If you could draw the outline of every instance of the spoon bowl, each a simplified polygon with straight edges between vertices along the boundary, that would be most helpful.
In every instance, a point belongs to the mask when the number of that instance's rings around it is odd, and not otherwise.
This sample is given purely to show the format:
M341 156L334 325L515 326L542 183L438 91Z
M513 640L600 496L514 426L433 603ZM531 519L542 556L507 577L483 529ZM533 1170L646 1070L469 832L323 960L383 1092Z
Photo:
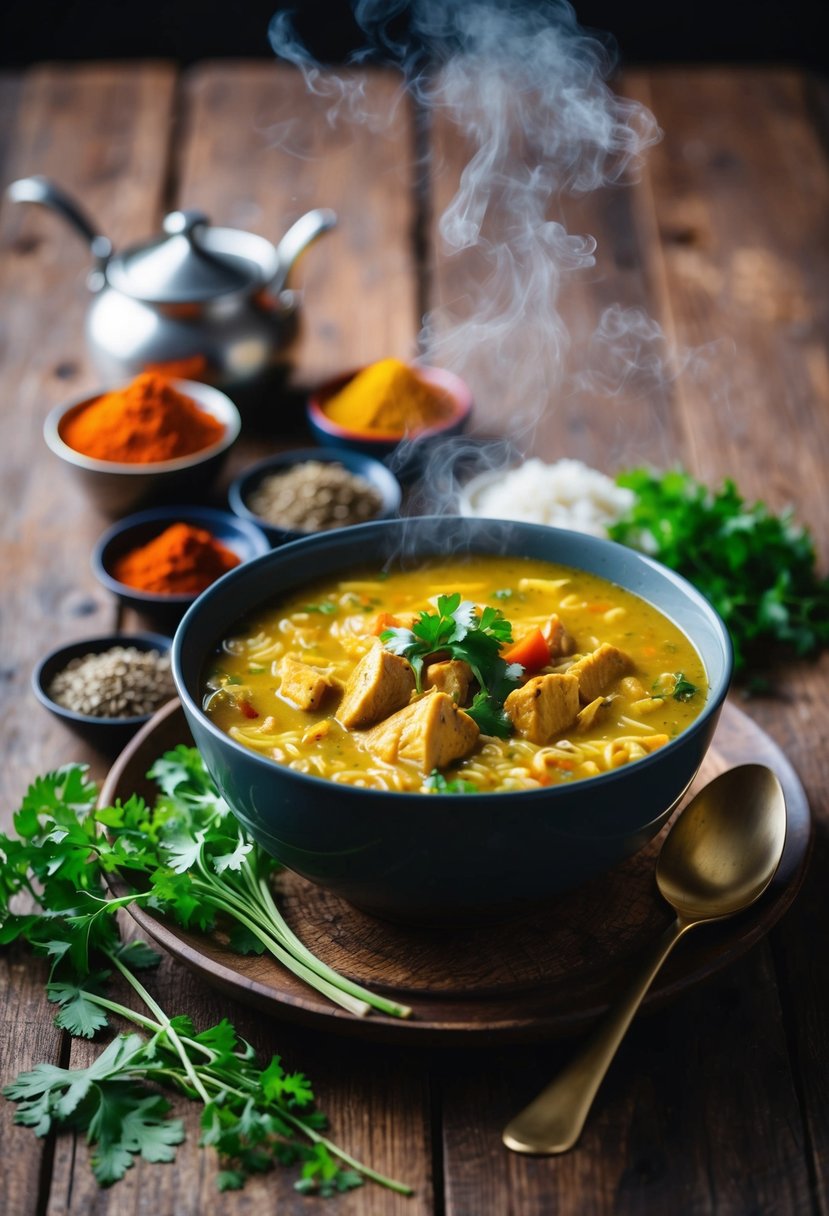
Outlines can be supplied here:
M702 789L675 822L661 849L656 868L656 881L661 894L683 919L696 922L729 917L750 906L769 885L782 855L786 824L784 795L779 780L771 770L761 765L744 765L726 771Z
M609 1010L578 1055L547 1088L509 1123L502 1134L505 1146L522 1154L547 1155L566 1151L577 1143L596 1093L641 1002L666 958L683 935L697 925L730 917L750 907L769 886L782 856L786 831L786 801L778 777L762 765L744 765L721 774L699 792L675 822L663 844L655 870L658 889L677 914L643 962L615 1005Z

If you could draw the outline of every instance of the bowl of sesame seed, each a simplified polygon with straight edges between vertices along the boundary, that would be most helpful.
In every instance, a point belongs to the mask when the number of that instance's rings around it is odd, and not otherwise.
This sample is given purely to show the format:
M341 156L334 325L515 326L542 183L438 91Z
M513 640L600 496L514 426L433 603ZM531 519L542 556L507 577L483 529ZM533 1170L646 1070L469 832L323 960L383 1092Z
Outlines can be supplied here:
M172 639L160 634L146 632L132 634L120 633L84 639L56 648L41 659L32 673L33 692L42 705L95 748L108 754L119 751L156 710L176 695L170 669L169 652Z

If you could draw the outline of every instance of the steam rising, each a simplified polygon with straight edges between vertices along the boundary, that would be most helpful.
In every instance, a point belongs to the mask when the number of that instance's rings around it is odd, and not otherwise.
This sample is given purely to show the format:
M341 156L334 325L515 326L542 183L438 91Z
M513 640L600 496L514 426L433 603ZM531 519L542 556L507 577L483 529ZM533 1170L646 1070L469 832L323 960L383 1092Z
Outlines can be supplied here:
M605 81L615 65L608 45L578 27L573 9L561 0L540 4L502 0L412 0L354 0L354 16L366 36L366 48L352 57L356 63L370 56L398 66L427 126L439 115L468 146L468 159L437 226L443 295L424 318L419 342L422 360L456 371L471 384L478 422L510 437L495 444L448 442L429 471L431 505L452 493L459 459L474 454L476 467L511 461L530 450L535 426L568 382L568 391L594 390L611 396L635 374L628 357L651 357L662 333L644 314L613 308L604 315L588 351L597 362L574 373L570 364L572 341L558 307L566 280L595 266L596 242L592 235L567 232L561 211L566 198L636 177L647 149L661 137L654 118L642 104L616 96ZM302 70L308 89L322 99L329 122L362 122L381 135L390 116L371 112L360 76L322 72L295 34L290 15L282 12L271 22L270 39L276 53ZM434 162L427 169L438 175L444 166Z

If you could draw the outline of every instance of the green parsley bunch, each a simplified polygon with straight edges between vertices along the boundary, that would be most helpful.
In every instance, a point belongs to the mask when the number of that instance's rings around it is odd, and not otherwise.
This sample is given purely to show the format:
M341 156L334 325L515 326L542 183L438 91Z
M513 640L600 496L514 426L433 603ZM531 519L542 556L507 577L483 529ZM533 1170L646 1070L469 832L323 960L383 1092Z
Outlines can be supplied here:
M685 576L709 599L729 628L735 650L735 670L743 675L766 665L771 653L782 646L802 657L829 644L829 579L817 576L814 545L808 531L795 523L791 510L775 516L763 502L747 503L730 479L714 491L679 469L660 474L641 467L619 474L617 483L634 491L636 498L628 512L608 529L611 538L648 554Z

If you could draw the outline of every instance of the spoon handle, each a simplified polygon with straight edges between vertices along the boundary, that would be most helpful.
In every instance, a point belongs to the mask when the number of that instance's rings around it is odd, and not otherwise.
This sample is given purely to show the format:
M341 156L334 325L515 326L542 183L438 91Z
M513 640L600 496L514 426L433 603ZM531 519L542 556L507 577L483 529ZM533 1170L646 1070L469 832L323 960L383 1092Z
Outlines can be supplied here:
M641 966L617 1001L603 1017L580 1052L542 1092L507 1125L502 1137L505 1146L518 1153L551 1155L569 1150L579 1138L594 1098L612 1060L641 1002L662 965L677 942L694 923L677 918L663 933L642 961Z

